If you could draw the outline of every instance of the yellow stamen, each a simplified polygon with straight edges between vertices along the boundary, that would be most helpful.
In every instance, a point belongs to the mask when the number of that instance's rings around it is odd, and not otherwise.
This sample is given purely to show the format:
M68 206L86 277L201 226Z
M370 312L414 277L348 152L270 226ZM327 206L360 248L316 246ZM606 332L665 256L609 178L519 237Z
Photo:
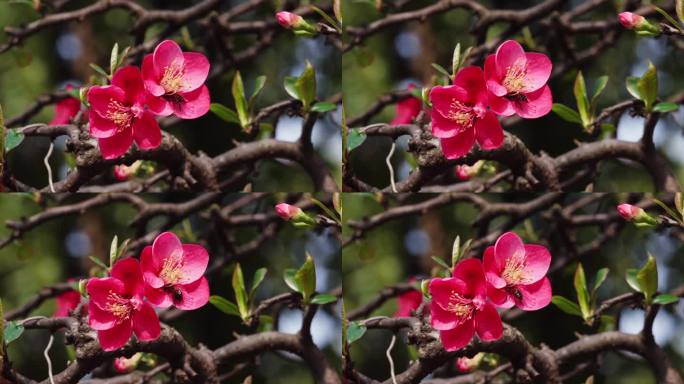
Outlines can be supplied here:
M522 65L517 63L512 66L507 67L503 82L504 87L508 90L509 94L513 94L521 92L524 88L525 84L525 77L527 73L526 65Z
M129 109L122 104L118 101L114 100L110 100L106 114L107 118L119 127L120 129L128 127L131 123L133 116Z
M184 68L182 65L175 64L175 62L165 68L162 78L160 82L161 86L163 87L167 94L173 94L179 91L182 85L182 81L184 74Z
M452 100L450 105L449 112L447 117L459 125L465 127L469 127L473 124L474 120L474 114L471 108L465 105L461 102L457 100Z
M131 307L127 300L123 298L119 295L115 293L110 292L108 296L108 300L107 311L116 316L119 321L121 321L129 318L131 310Z
M473 305L460 295L452 292L450 296L448 311L451 312L461 319L462 321L470 319L472 317L474 308Z
M503 279L510 285L515 285L521 283L525 281L525 279L523 271L526 265L522 255L515 254L507 260L502 275Z
M182 260L178 257L172 255L165 259L164 263L160 272L160 276L165 283L165 284L170 285L174 284L179 281L182 274L181 267L182 269L183 264Z

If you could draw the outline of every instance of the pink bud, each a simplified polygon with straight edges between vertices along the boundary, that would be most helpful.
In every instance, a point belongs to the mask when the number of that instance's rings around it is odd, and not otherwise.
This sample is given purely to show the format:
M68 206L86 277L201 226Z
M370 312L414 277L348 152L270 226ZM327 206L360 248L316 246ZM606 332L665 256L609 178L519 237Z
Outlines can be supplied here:
M619 21L625 28L629 29L633 29L641 24L645 20L643 16L630 12L623 12L618 14Z
M142 353L135 353L131 358L121 357L115 358L114 363L114 367L117 372L122 373L128 373L134 370L137 366L142 356Z
M280 203L275 206L276 213L283 219L286 220L290 220L292 219L301 212L300 208L296 206L284 203Z
M302 21L302 17L291 12L281 11L276 14L276 18L278 23L285 28L291 29L295 27Z
M617 206L618 212L623 219L628 220L632 220L643 212L642 208L633 205L627 204L621 204Z
M477 364L473 364L472 360L475 360L467 357L460 357L456 359L456 367L458 371L465 373L469 372L475 368Z
M455 174L458 179L464 181L468 180L472 177L474 172L473 171L472 167L471 167L467 165L457 165L455 168Z
M125 165L117 165L115 166L114 167L114 175L117 180L122 181L127 181L130 177L131 175L129 171L129 167Z

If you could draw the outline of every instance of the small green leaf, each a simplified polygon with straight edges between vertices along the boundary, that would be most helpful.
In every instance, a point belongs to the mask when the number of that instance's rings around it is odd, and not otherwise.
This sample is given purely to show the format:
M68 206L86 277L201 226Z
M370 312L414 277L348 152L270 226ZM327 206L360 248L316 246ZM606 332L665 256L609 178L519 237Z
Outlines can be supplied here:
M581 121L583 126L587 126L591 123L590 119L591 117L589 111L589 104L587 96L585 81L581 71L578 71L575 81L573 90L577 105Z
M5 324L3 335L5 345L9 345L13 341L14 341L20 337L24 331L24 327L16 322L14 321L10 321Z
M316 287L316 274L315 267L313 259L310 254L307 253L307 257L305 262L296 273L294 277L294 280L300 290L299 291L302 295L305 302L309 302L310 298L314 292Z
M337 301L337 296L328 294L319 294L315 296L314 296L311 301L312 304L322 305L330 303Z
M637 83L637 89L639 90L639 94L644 98L641 100L645 102L646 110L650 111L657 97L657 91L658 87L657 78L656 67L649 61L649 66L647 70Z
M596 297L597 292L599 288L604 282L606 279L609 272L609 268L602 268L597 271L597 272L594 279L594 283L592 288L590 297L591 299L591 304L595 303Z
M239 71L236 71L232 84L231 90L233 98L235 102L236 109L240 123L241 127L246 127L249 123L249 118L248 107L247 102L245 98L244 87L241 75Z
M457 235L452 247L452 258L451 263L452 267L455 267L459 260L461 256L461 251L460 236Z
M626 88L631 95L635 98L642 101L642 97L638 88L638 86L639 78L634 76L630 76L626 78Z
M578 302L582 316L586 320L592 316L589 300L589 293L588 295L585 273L581 263L578 263L575 273L574 278L574 286L576 291Z
M228 315L234 316L241 317L241 314L237 306L237 305L226 299L220 296L211 295L209 299L209 303L213 305L218 309Z
M109 267L102 261L94 256L89 256L89 259L94 263L101 268L106 271L109 270Z
M353 343L363 337L367 330L366 326L359 323L360 322L353 321L348 324L346 336L346 340L349 345Z
M677 28L680 32L684 32L684 30L676 20L671 16L670 16L668 12L657 6L653 5L653 8L665 18L673 27Z
M460 66L461 60L461 48L460 43L457 43L457 44L453 52L452 61L452 74L450 77L453 81L453 79L458 71Z
M315 72L313 67L308 60L304 71L297 80L295 86L298 94L303 104L304 110L308 110L315 99L316 95L316 83Z
M451 79L451 75L445 68L440 65L436 63L431 63L432 67L438 72L445 76L449 79Z
M118 58L119 50L118 43L115 43L112 49L110 57L110 75L114 76L113 75L117 67L119 61Z
M327 102L317 102L312 106L311 111L321 113L323 113L337 109L337 105L333 103Z
M667 102L662 102L657 104L656 104L653 109L654 112L666 113L668 112L675 111L679 109L679 105L675 103Z
M646 263L638 272L636 276L637 281L645 297L647 303L650 303L657 289L658 279L657 265L654 257L649 253L648 259Z
M23 141L25 137L24 134L15 129L7 129L6 133L5 142L5 152L9 152L20 145Z
M579 114L574 110L562 104L558 103L554 103L551 110L564 120L571 123L575 123L581 125L583 124Z
M582 313L578 305L570 300L564 297L560 296L553 296L551 302L564 312L568 314L576 316L583 317Z
M118 256L118 236L115 235L110 245L109 262L110 260L110 269L114 264Z
M669 294L660 294L653 299L653 303L655 304L664 305L670 304L678 302L680 298L678 296Z
M359 146L366 140L367 136L366 134L357 129L351 129L348 131L347 144L348 146L347 151L350 152Z
M295 281L295 276L298 270L291 268L285 270L283 274L283 278L285 282L288 286L291 289L296 292L299 292L300 290L296 282Z
M101 67L98 65L94 63L90 63L90 67L98 73L108 79L110 78L109 74Z
M243 320L249 316L248 297L245 288L243 273L240 264L236 263L233 273L232 280L232 286L235 293L236 302L239 310L240 316Z
M263 88L267 79L267 77L262 75L263 76L258 76L255 81L255 86L253 91L250 97L249 104L251 110L251 108L256 100L257 97Z
M638 281L636 277L637 277L638 270L634 268L629 268L631 269L627 269L625 279L628 284L631 288L637 292L641 292L642 290Z
M263 281L267 273L267 268L260 268L255 271L255 272L253 276L252 283L249 296L251 300L259 286Z
M284 88L288 94L290 96L296 100L300 100L300 97L296 88L297 79L298 78L290 76L286 76L283 84Z
M596 105L598 100L598 98L605 88L609 79L609 77L604 75L605 76L602 76L597 79L596 88L592 97L590 104L590 109L592 113L593 114L596 109Z
M451 267L442 259L436 256L431 256L432 260L436 262L435 263L442 267L448 271L452 270L451 269Z
M218 117L226 122L231 123L241 124L240 120L237 113L231 109L223 105L216 103L212 103L210 106L210 111L214 113Z

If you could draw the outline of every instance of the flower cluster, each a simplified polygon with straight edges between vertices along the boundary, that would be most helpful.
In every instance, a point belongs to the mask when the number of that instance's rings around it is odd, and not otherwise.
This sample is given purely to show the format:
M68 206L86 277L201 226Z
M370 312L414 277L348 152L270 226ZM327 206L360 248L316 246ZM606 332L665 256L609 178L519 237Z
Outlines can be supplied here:
M551 284L546 274L550 265L551 255L545 247L539 245L525 244L514 232L508 232L499 237L494 246L488 247L485 251L482 262L475 258L468 258L461 261L456 265L450 278L435 278L430 281L429 290L432 297L430 307L432 327L439 331L442 344L447 351L457 350L467 345L476 333L482 341L496 340L503 335L503 325L496 307L509 308L515 305L523 310L529 311L541 309L551 302Z
M465 156L477 141L481 148L488 150L497 148L503 144L503 129L496 115L509 116L516 114L522 118L531 119L546 115L552 108L552 97L550 89L546 83L550 77L552 65L548 57L542 53L525 52L517 41L508 40L501 44L495 53L486 58L483 69L476 66L468 66L463 68L454 76L453 85L433 87L429 96L432 107L431 115L433 135L440 139L443 152L447 158L453 159Z
M85 286L90 300L88 308L88 322L91 328L97 331L99 341L104 351L115 350L125 345L133 333L142 341L155 340L160 334L160 323L153 306L164 308L173 305L182 310L190 310L199 308L208 302L209 294L208 282L203 275L208 264L209 255L203 247L193 244L183 244L173 233L164 232L155 239L152 246L148 246L143 250L140 263L136 258L127 258L117 261L111 268L110 276L102 278L91 278Z
M182 119L193 119L201 116L208 112L210 104L210 97L208 89L204 83L208 76L210 65L208 60L203 54L195 52L183 52L175 41L165 40L156 47L153 53L145 56L142 65L142 70L134 66L126 66L119 69L113 74L110 85L91 87L86 95L92 111L89 115L89 124L90 134L98 140L101 152L105 159L115 159L126 153L134 141L140 149L149 150L158 147L161 142L161 130L154 116L168 116L173 114Z

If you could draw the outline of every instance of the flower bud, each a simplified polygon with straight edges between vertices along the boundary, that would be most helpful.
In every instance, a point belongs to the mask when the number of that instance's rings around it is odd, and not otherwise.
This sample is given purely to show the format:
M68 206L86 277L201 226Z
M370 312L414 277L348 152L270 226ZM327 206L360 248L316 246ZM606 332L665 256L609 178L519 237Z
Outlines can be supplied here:
M641 208L630 204L623 203L617 206L617 210L621 217L628 221L632 222L638 226L652 226L657 224L656 219L652 217Z
M114 175L117 180L122 181L126 181L135 175L140 168L142 161L139 160L135 162L130 166L128 166L123 164L114 166Z
M296 206L285 203L280 203L275 206L276 212L278 216L287 221L291 221L296 227L311 227L316 224L315 220L307 214L300 208Z
M300 16L290 12L283 11L276 13L276 20L282 27L293 30L296 34L300 34L310 36L314 36L317 32L316 28L311 25L307 22Z
M659 27L652 24L642 16L631 12L622 12L618 14L618 20L625 28L634 30L640 35L655 36L661 33L661 31Z
M134 354L131 358L119 357L114 360L114 367L117 372L122 373L128 373L133 371L138 365L142 357L143 353L137 352L139 353Z
M455 175L459 180L466 181L478 174L485 162L481 160L471 166L463 164L464 165L457 165L455 168Z
M456 363L455 364L458 371L465 373L470 372L477 368L484 357L484 353L481 352L477 354L472 358L464 357L460 357L456 359Z

